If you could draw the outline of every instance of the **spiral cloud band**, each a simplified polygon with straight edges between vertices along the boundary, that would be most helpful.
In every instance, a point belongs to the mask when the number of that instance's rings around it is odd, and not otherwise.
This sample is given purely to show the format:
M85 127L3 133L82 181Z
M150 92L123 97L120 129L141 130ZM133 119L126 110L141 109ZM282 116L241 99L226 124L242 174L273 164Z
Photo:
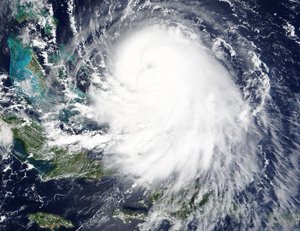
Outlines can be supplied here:
M196 34L181 25L152 25L128 34L118 42L116 52L110 57L111 69L111 74L106 77L106 90L92 88L91 93L99 122L109 124L113 139L108 151L107 165L111 165L123 174L133 177L140 183L154 184L176 178L176 188L180 187L203 174L217 164L217 160L225 159L229 160L236 154L240 142L244 142L245 134L250 122L247 104L243 100L238 88L233 83L228 72L210 53L201 42Z

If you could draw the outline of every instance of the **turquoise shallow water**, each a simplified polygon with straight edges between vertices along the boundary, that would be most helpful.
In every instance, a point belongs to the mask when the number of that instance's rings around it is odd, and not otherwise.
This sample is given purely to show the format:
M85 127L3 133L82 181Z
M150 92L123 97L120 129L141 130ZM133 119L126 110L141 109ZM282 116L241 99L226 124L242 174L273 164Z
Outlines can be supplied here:
M33 52L31 48L22 45L22 43L17 39L13 37L9 37L7 41L8 46L10 51L10 65L9 74L12 81L17 88L18 92L24 93L25 85L21 83L25 81L30 84L26 86L28 91L27 96L32 99L36 98L38 101L39 96L43 96L43 90L41 85L41 81L38 76L36 76L33 72L28 69L28 66L31 61L33 57Z
M23 81L32 77L32 73L27 69L27 66L30 62L32 58L32 50L29 48L24 48L20 42L16 39L12 37L10 37L7 41L8 46L10 50L11 57L10 58L10 68L9 73L12 80L18 82Z

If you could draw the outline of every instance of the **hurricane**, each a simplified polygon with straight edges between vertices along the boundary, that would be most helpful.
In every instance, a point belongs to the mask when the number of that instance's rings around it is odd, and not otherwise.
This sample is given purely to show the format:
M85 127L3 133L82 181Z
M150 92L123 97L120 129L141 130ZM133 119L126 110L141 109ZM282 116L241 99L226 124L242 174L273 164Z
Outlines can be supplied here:
M72 221L74 230L282 230L297 230L299 226L299 174L299 57L295 52L300 46L298 32L280 11L270 14L266 6L254 0L249 2L230 0L211 1L153 0L105 1L68 1L62 2L26 0L35 4L30 5L33 12L24 10L27 5L9 6L22 31L17 37L7 36L7 45L10 52L10 64L8 73L1 73L1 99L0 145L7 154L11 147L12 157L29 166L26 171L36 171L36 177L41 185L59 181L58 192L65 186L72 191L65 194L67 199L74 202L71 209L67 207L58 213ZM280 4L285 9L294 9L290 16L299 10L299 3L290 0L288 5ZM43 202L39 207L44 211L54 213L52 202ZM29 221L37 223L30 207ZM283 24L278 33L270 26ZM59 195L53 188L53 198ZM78 191L83 199L78 202ZM6 161L15 161L6 156Z
M216 159L236 158L235 153L240 145L245 142L245 135L251 122L247 106L238 90L231 80L227 72L203 46L194 34L184 34L184 29L177 25L173 27L161 26L153 26L134 33L120 42L112 62L112 74L106 78L107 91L94 89L91 93L99 120L109 124L113 135L113 143L109 150L110 155L106 159L114 167L121 168L123 173L136 177L138 182L153 183L172 179L179 189L186 183L196 178L200 172L205 172L210 169L212 158L216 158L213 162L218 166Z

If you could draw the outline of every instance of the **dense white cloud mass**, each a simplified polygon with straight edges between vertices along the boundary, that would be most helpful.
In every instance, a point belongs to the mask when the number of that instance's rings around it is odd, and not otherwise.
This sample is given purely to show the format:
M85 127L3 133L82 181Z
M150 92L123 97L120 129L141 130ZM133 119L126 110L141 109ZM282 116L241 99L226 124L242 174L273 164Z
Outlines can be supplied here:
M171 26L154 25L138 30L127 35L119 41L113 54L109 57L111 65L111 74L105 78L105 86L100 89L94 88L90 91L94 104L95 112L100 123L109 123L112 135L112 140L107 151L106 164L133 178L139 183L146 183L153 185L174 179L174 189L182 188L186 184L206 173L213 168L220 168L219 172L228 167L235 155L241 155L239 147L245 148L245 135L250 122L247 103L243 100L238 88L234 85L228 72L201 43L196 34L179 25Z

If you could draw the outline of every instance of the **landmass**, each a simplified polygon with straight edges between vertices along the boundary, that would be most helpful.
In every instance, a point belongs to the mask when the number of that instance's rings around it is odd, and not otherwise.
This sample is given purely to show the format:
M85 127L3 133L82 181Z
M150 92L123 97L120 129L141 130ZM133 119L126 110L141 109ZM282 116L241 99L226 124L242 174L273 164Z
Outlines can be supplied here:
M138 220L145 221L146 217L146 214L139 212L134 211L127 209L116 209L115 211L114 209L113 216L115 218L117 218L123 221L123 223L130 223L132 219L133 220Z
M44 212L40 212L36 213L30 214L28 216L29 220L36 223L40 228L44 229L48 229L52 231L53 231L60 228L61 227L68 228L72 228L74 227L71 221L67 220L62 217L58 215Z
M47 140L45 132L40 124L36 121L28 119L26 120L12 114L2 114L1 118L11 129L13 136L13 144L12 148L13 154L17 159L24 163L28 163L37 169L40 175L43 180L48 180L62 178L74 178L99 179L104 175L103 168L101 161L90 158L87 151L71 151L64 147L49 147L47 144Z

